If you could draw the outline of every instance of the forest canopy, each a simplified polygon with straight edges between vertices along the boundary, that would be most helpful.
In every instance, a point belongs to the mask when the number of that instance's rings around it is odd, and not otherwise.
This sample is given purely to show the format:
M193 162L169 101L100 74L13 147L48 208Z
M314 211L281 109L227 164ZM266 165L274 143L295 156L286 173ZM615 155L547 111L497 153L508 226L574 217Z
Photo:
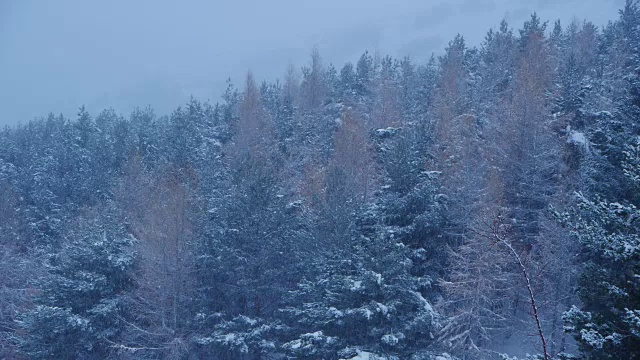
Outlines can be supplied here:
M589 22L549 23L534 14L515 30L505 21L488 31L481 46L469 47L460 34L450 41L442 55L422 63L364 52L356 63L325 64L317 48L300 70L290 65L281 80L259 83L250 71L240 86L230 83L217 104L193 99L170 114L158 114L150 107L140 107L125 117L110 109L92 115L82 106L74 119L54 114L0 130L0 359L395 359L640 359L640 14L638 1L628 0L616 19L601 29Z

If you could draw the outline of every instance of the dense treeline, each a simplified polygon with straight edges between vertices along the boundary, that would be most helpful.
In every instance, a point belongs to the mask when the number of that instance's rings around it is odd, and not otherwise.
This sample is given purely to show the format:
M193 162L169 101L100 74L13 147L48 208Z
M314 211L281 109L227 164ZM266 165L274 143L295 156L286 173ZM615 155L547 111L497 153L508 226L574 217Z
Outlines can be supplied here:
M600 29L587 21L562 27L559 21L550 26L534 15L515 33L506 22L488 32L480 48L468 47L460 35L450 42L443 55L422 64L364 53L355 64L325 66L317 50L301 72L289 66L282 81L258 85L250 72L240 90L231 84L216 105L192 100L168 116L158 116L149 108L135 110L127 119L108 109L93 117L82 107L74 120L53 115L0 131L0 358L27 359L495 359L532 354L541 359L640 359L640 86L640 6L629 0L617 20Z

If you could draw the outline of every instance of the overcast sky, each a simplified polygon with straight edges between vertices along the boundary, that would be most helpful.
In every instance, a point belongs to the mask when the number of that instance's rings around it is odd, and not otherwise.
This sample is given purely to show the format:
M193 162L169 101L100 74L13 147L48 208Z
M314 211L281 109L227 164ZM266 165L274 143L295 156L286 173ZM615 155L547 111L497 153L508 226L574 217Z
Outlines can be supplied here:
M136 106L152 105L159 114L167 113L188 99L191 94L202 100L218 101L228 77L236 84L241 84L246 70L251 69L257 78L271 80L281 76L289 63L299 66L306 63L312 47L317 44L325 63L333 63L339 68L346 61L355 61L365 49L395 56L409 55L416 60L423 60L432 53L439 54L456 33L461 33L470 45L479 45L488 29L497 25L503 17L517 30L534 10L545 20L561 19L564 26L574 19L588 19L600 26L617 17L617 10L624 5L624 0L317 0L150 1L117 0L103 1L69 0L0 0L0 125L24 122L51 112L74 116L79 106L85 104L94 115L108 106L126 115Z

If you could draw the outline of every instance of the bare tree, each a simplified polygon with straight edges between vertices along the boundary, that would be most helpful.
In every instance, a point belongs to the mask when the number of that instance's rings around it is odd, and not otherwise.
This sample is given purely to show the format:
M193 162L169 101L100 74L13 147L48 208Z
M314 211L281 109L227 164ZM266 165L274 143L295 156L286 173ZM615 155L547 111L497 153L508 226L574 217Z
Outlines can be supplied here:
M371 124L374 128L382 128L392 126L399 126L402 122L401 116L400 93L400 88L398 84L397 73L397 64L391 57L387 56L382 59L382 64L380 74L377 78L377 89L372 111Z
M334 136L334 152L330 167L340 168L345 174L348 185L348 191L356 201L366 201L375 185L375 171L373 158L371 152L371 147L366 136L367 132L360 118L356 117L350 109L342 113L340 125Z
M248 154L266 154L273 144L274 138L274 127L268 113L264 107L259 89L255 82L253 74L249 71L246 77L245 86L239 106L239 117L235 131L235 136L234 147L231 154L240 159Z
M326 96L328 90L325 78L325 71L322 62L322 58L318 49L315 45L311 53L311 61L308 67L302 67L303 79L301 86L302 99L303 103L308 110L313 110L319 108Z
M544 360L551 360L551 357L548 350L547 341L542 328L542 323L539 310L539 306L536 300L533 285L532 275L523 258L522 253L517 251L512 241L509 237L509 227L503 222L503 218L499 213L490 226L488 231L484 230L475 230L479 235L491 241L491 245L496 246L516 264L522 276L523 283L528 295L528 300L531 311L531 316L535 323L537 334L541 344L542 349L542 353Z
M284 78L283 88L282 86L283 97L290 97L295 105L299 102L300 92L300 82L299 75L294 65L290 63L287 67Z
M190 251L193 234L192 215L195 206L192 197L192 189L195 185L195 177L186 170L171 168L151 174L147 173L134 159L127 174L117 192L118 196L127 198L123 203L128 216L130 233L137 240L138 264L138 282L132 298L132 304L136 314L131 321L124 319L128 324L130 343L119 345L121 349L132 351L148 351L159 352L172 356L178 356L187 350L185 317L187 308L193 296L193 257Z
M454 250L450 250L450 264L447 278L439 281L446 295L438 307L447 317L438 339L464 359L485 359L493 350L495 343L495 337L503 333L511 325L512 307L512 295L516 281L516 277L512 270L512 262L501 252L496 252L486 246L487 239L471 231L462 238L462 244Z
M14 339L16 335L16 320L18 312L22 311L30 305L32 296L38 291L29 285L30 281L42 274L43 270L36 260L35 254L28 253L25 247L19 241L19 226L17 209L19 205L17 196L10 182L5 179L0 178L0 225L0 275L0 323L0 358L20 358L16 350Z

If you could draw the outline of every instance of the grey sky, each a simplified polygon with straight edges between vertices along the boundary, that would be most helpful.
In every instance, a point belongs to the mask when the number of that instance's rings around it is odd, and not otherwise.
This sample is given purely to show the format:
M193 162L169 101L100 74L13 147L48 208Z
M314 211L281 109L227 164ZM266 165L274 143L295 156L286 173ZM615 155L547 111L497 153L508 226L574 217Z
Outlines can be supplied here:
M395 56L410 55L418 61L441 51L456 33L464 35L470 45L478 45L490 27L494 27L505 17L516 30L534 9L545 21L560 18L565 25L575 18L587 18L599 26L616 17L625 0L332 0L310 1L296 0L172 1L0 0L0 125L22 122L51 112L74 116L78 107L84 103L93 114L108 106L126 115L136 106L152 105L161 114L167 113L193 95L201 99L218 100L228 76L239 85L247 69L251 68L257 78L271 80L282 75L290 62L297 66L305 64L313 44L318 46L325 63L333 62L338 67L348 60L355 60L365 49Z

